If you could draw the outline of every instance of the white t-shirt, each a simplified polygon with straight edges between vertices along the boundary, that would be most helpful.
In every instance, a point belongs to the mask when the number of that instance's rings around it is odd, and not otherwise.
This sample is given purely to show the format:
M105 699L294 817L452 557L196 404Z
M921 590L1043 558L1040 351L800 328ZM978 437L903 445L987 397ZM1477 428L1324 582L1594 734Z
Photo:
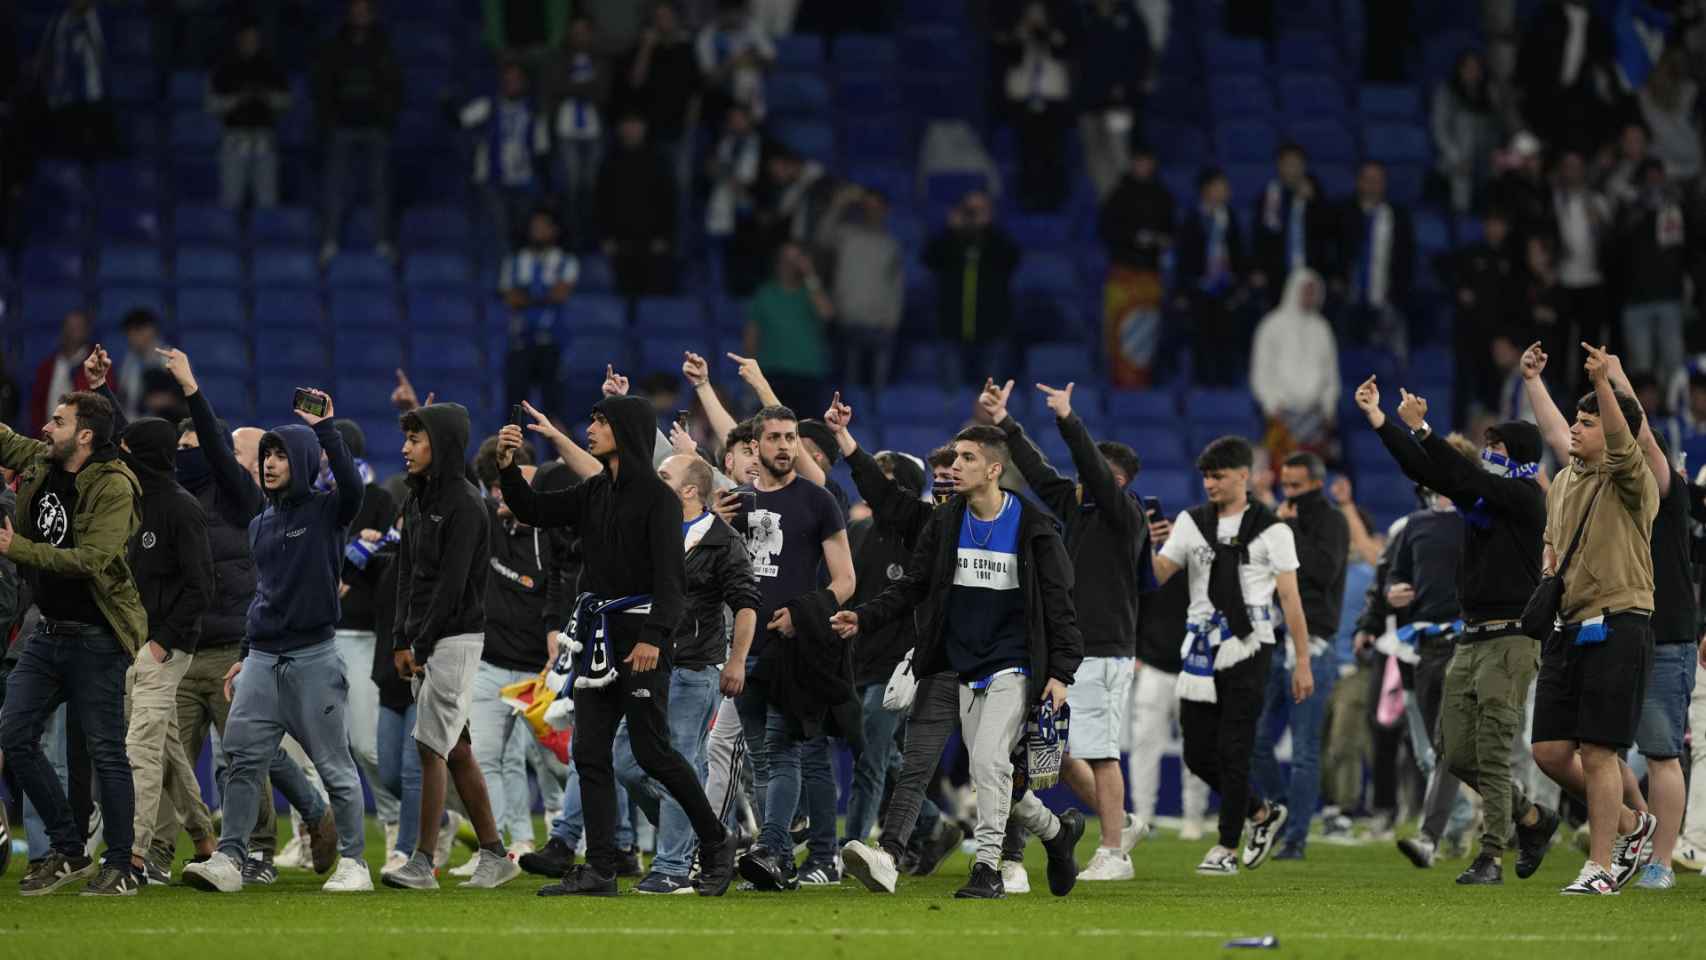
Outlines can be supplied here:
M1249 608L1269 608L1272 602L1278 574L1297 571L1299 564L1292 529L1282 521L1269 527L1249 545L1250 562L1240 567L1244 597ZM1161 555L1182 568L1189 578L1190 596L1187 618L1190 623L1203 623L1212 619L1215 609L1207 594L1214 553L1188 511L1179 515ZM1220 543L1229 543L1235 539L1244 517L1242 512L1236 515L1218 517L1217 536ZM1275 643L1273 620L1254 622L1254 637L1264 644Z

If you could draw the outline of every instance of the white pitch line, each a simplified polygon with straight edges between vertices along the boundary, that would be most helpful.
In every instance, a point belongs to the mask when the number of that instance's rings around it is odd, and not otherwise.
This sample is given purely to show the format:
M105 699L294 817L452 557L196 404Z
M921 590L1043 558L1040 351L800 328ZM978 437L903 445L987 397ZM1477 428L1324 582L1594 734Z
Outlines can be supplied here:
M572 930L576 936L665 937L788 937L792 938L991 937L1012 938L1036 933L1034 929L870 928L725 928L577 927ZM1682 935L1499 933L1458 934L1421 932L1410 933L1298 931L1277 933L1280 941L1406 943L1677 943L1693 939ZM346 936L355 931L350 928L252 928L221 926L217 927L101 927L84 931L88 935L150 936L243 935L258 936ZM1053 935L1070 937L1202 940L1224 940L1259 935L1249 930L1229 931L1134 928L1077 928L1053 931ZM362 927L358 932L397 936L561 936L564 927ZM0 938L40 936L65 937L64 928L29 930L0 928Z

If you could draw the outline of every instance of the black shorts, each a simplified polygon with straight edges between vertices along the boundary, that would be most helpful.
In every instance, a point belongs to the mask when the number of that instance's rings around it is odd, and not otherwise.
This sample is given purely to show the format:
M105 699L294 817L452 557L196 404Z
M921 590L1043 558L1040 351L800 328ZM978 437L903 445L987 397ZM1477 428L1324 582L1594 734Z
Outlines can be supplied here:
M1606 636L1602 642L1585 646L1575 644L1579 624L1554 633L1544 646L1535 694L1535 708L1531 742L1578 741L1623 750L1634 744L1653 647L1650 617L1639 613L1622 613L1605 618Z

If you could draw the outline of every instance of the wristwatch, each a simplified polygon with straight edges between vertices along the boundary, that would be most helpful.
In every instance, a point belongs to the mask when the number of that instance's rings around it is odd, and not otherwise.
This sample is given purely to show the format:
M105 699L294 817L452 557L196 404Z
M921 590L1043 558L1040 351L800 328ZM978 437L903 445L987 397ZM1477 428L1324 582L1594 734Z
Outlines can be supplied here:
M1414 439L1419 442L1425 440L1432 432L1431 426L1424 420L1421 426L1411 431Z

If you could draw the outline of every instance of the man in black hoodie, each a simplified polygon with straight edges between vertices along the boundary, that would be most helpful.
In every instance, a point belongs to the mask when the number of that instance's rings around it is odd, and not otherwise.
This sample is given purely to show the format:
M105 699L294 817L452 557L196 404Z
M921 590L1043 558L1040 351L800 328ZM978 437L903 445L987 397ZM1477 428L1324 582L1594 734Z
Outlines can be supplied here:
M574 865L559 884L543 888L541 895L615 895L619 852L614 843L617 817L613 749L618 722L626 718L637 761L684 808L700 840L702 869L696 889L701 895L722 896L732 879L737 840L721 823L689 763L670 746L666 705L672 636L684 611L685 578L679 499L651 468L657 429L652 408L643 397L606 396L594 408L586 450L605 463L605 471L564 492L541 493L528 486L514 462L514 452L526 442L520 426L506 425L500 433L498 458L503 496L519 521L541 528L570 527L580 536L583 556L598 559L584 566L570 644L575 656L575 751L589 844L588 863Z
M398 674L412 678L418 712L414 734L423 764L419 840L411 859L400 868L382 873L383 884L400 889L436 889L434 854L451 777L470 815L480 846L475 874L462 886L494 889L521 873L500 840L483 776L472 749L468 723L473 688L484 642L483 597L490 551L486 505L466 474L466 448L471 424L465 407L443 402L417 408L402 415L403 455L410 483L398 555L398 608L392 645Z
M998 899L1006 896L998 866L1010 814L1042 838L1048 852L1050 892L1062 897L1075 885L1078 869L1072 850L1083 831L1083 818L1075 809L1057 817L1027 789L1015 803L1013 751L1020 744L1032 705L1046 698L1059 711L1082 659L1083 645L1073 613L1071 563L1049 517L1029 502L1000 488L1007 460L1006 435L995 427L973 426L955 436L957 497L931 514L905 576L872 601L832 616L833 629L845 640L868 628L875 631L920 607L924 615L914 662L921 675L953 670L959 681L960 715L977 802L977 855L968 883L954 895L960 899Z
M176 479L201 504L213 568L208 606L201 615L198 646L176 691L177 732L186 758L198 758L210 727L223 737L231 703L225 692L225 676L238 660L246 614L255 592L256 576L248 539L248 523L266 507L262 491L234 454L231 429L217 417L205 393L200 390L187 355L180 350L160 349L164 366L182 388L192 418L177 424ZM323 794L310 783L300 766L281 750L276 753L260 794L256 824L250 839L250 856L242 865L244 883L266 885L276 879L277 826L272 786L283 792L322 851L335 851L336 833ZM166 768L146 869L148 884L168 884L180 821L189 834L199 860L213 854L218 836L196 779ZM89 383L118 407L105 378L111 364L105 349L97 344L84 364Z
M337 252L352 154L365 151L380 255L389 258L395 255L390 240L390 138L402 100L402 74L384 31L377 24L373 0L350 0L346 21L321 51L312 77L316 116L327 150L323 189L321 261L329 261Z
M184 752L177 729L177 689L195 655L201 631L201 617L208 608L213 586L212 562L207 539L207 520L199 503L176 480L174 456L178 438L176 426L165 420L149 417L130 422L120 442L122 457L141 485L141 525L129 548L130 563L149 623L149 637L127 674L128 719L125 748L131 761L136 799L132 867L143 877L160 807L165 773L193 782L194 767Z
M1074 567L1073 598L1081 634L1085 637L1085 654L1067 698L1072 708L1069 749L1071 758L1061 772L1082 800L1091 805L1101 821L1101 844L1082 877L1086 880L1125 880L1133 877L1129 853L1147 832L1147 826L1125 811L1125 784L1120 762L1135 678L1140 560L1147 550L1148 528L1138 504L1125 489L1141 467L1135 452L1121 443L1097 444L1071 405L1073 383L1060 390L1038 383L1072 457L1079 478L1076 482L1058 473L1005 408L1014 381L998 386L990 379L978 401L983 413L1005 434L1014 465L1037 496L1064 525L1064 539Z
M1400 425L1382 413L1378 388L1372 376L1356 390L1355 401L1409 479L1453 500L1465 522L1459 593L1464 625L1445 680L1440 726L1445 761L1457 778L1483 796L1485 814L1480 854L1456 882L1467 885L1502 884L1502 856L1510 843L1513 821L1518 849L1517 876L1526 879L1538 868L1558 824L1557 814L1529 802L1512 775L1513 743L1523 725L1528 690L1539 665L1540 643L1521 632L1521 616L1539 580L1542 540L1547 518L1545 496L1535 478L1542 452L1541 434L1533 424L1517 420L1488 428L1479 463L1472 462L1450 447L1425 421L1426 402L1404 391Z

